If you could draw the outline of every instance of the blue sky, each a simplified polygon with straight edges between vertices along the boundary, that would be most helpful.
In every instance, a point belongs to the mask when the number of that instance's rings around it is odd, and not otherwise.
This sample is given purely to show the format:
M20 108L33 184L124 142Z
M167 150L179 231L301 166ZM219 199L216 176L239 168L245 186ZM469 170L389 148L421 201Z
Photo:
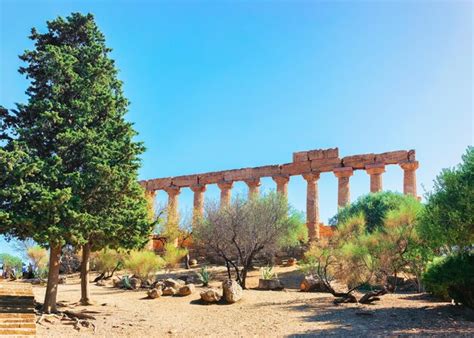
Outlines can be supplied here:
M341 156L404 149L416 149L420 167L418 174L418 192L432 188L432 180L442 168L454 166L468 145L473 143L473 132L472 3L468 1L374 1L370 2L268 1L42 1L0 0L0 104L12 108L15 102L25 102L24 92L28 83L17 71L21 63L17 56L32 46L27 37L32 26L44 31L46 21L75 11L93 13L110 46L124 84L125 95L131 100L129 117L147 147L139 177L145 179L261 165L290 162L294 151L338 146ZM335 213L337 202L337 181L333 174L327 172L320 179L320 204L322 220L326 221ZM289 187L289 201L298 209L305 210L305 183L301 177L292 177ZM384 177L384 188L401 192L402 186L402 169L390 165ZM351 179L352 200L369 191L369 176L359 170ZM180 200L182 210L190 210L192 203L192 192L184 188ZM207 198L218 198L218 188L210 185L206 194ZM275 188L271 179L263 179L263 190ZM237 183L234 191L243 194L247 191L243 183ZM165 193L157 195L160 202L166 201ZM5 243L0 242L2 251L7 250Z

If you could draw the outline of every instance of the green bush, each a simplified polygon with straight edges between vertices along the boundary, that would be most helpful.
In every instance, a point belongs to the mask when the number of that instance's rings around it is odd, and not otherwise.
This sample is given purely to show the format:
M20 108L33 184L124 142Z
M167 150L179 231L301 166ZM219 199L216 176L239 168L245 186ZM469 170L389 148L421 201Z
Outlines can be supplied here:
M143 281L150 278L154 274L165 266L165 261L161 257L150 251L131 251L124 263L126 269L128 269L135 277L139 278Z
M353 203L339 210L337 214L329 220L329 224L335 226L348 220L352 217L361 214L364 216L366 223L366 231L371 232L378 228L383 226L384 220L389 211L397 209L408 197L399 193L386 191L384 192L372 193L360 197Z
M426 290L439 297L447 300L452 298L456 303L461 303L469 307L474 308L474 253L460 253L455 255L435 259L432 263L428 265L427 271L423 275L423 280Z
M5 272L12 273L15 268L15 272L14 277L21 277L22 273L22 260L19 258L15 256L5 253L1 253L0 256L0 263L3 267L3 271Z
M167 267L175 267L182 259L188 252L189 251L185 248L176 247L174 243L170 242L169 242L165 244L163 258L166 263Z
M123 266L124 260L124 254L121 253L115 250L109 249L104 249L93 253L91 259L91 266L92 270L102 273L105 275L110 274L115 270L119 269Z

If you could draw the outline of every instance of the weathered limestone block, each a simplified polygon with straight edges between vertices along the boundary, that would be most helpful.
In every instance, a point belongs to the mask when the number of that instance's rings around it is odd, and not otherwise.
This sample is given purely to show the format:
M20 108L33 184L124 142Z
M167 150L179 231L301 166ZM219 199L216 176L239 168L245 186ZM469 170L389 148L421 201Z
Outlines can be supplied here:
M278 165L270 165L266 166L256 167L252 169L252 177L258 178L263 177L267 177L280 174L280 166Z
M200 296L203 301L207 303L216 303L220 301L221 297L217 290L213 289L209 289L200 293Z
M196 175L186 175L182 176L172 177L172 185L174 185L180 187L188 187L199 184L198 183L198 176Z
M332 171L336 168L341 167L341 160L338 158L328 158L330 159L322 158L324 159L319 159L311 160L311 168L313 171L322 172L328 172Z
M330 148L325 150L324 151L324 157L328 159L333 158L338 158L339 156L339 152L338 148Z
M241 286L235 281L230 279L226 279L222 284L223 294L223 296L227 302L231 304L236 302L240 300L241 299L243 295L243 291Z
M293 162L304 162L309 160L308 155L308 151L303 151L299 152L294 152L293 155Z
M151 191L158 190L162 190L167 187L171 186L172 178L170 177L166 178L161 178L149 180L147 182L147 190L153 190Z
M167 287L163 289L162 294L164 296L172 296L176 295L178 291L175 288L171 287Z
M178 295L181 296L186 296L190 295L195 291L195 287L194 284L187 284L187 285L180 287L178 291Z
M324 159L325 157L325 151L322 149L318 149L314 150L308 151L308 158L309 160Z
M212 172L198 175L198 183L203 185L212 184L216 184L219 182L224 180L224 174L223 170L218 172Z
M311 171L311 164L310 160L305 162L297 162L285 164L281 165L281 174L286 175L300 175Z
M182 280L169 278L165 280L164 283L166 287L171 287L175 289L179 289L181 287L185 285L185 282Z
M154 299L159 298L163 293L161 289L158 289L154 288L149 290L148 290L147 294L149 298Z
M404 150L399 150L401 151L395 151L378 154L375 155L375 161L376 163L395 164L408 160L408 152Z
M229 170L224 172L224 180L227 181L240 181L253 178L252 175L252 168L243 168L241 169Z
M372 154L364 154L344 157L342 160L344 166L348 167L352 167L354 169L364 169L366 165L368 165L374 163L375 159L375 154L371 153Z

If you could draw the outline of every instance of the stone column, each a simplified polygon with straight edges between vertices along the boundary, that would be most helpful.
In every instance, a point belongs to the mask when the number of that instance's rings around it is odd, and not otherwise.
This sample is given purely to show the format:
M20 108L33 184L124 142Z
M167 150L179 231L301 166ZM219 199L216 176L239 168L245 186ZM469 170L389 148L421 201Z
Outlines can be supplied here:
M220 198L220 205L221 207L228 206L230 205L231 197L231 190L233 186L233 182L221 182L217 184L221 191Z
M417 161L414 161L410 162L400 163L401 168L404 170L404 181L403 188L404 194L409 195L413 195L411 196L417 197L416 174L416 170L419 166L419 162Z
M370 192L373 193L378 192L382 190L382 175L385 171L385 165L376 163L376 164L365 165L366 172L370 175Z
M204 185L195 185L190 187L193 192L194 192L193 209L193 225L196 225L196 221L203 217L204 209L204 193L206 190L206 186Z
M243 181L248 185L249 189L248 196L249 200L251 198L257 197L259 194L259 188L261 184L260 179L258 178L254 179L251 179Z
M274 180L277 185L277 193L278 193L286 197L287 197L288 189L289 176L287 175L281 175L277 176L273 176L272 179Z
M333 171L335 175L338 179L338 207L343 207L350 203L350 190L349 179L353 174L353 167L342 167L340 168L335 168Z
M320 175L319 173L309 173L301 175L307 182L307 200L306 204L307 224L308 232L310 241L316 240L320 238L319 224L320 222L319 207L319 203L318 182Z
M171 186L164 189L167 192L168 196L168 206L167 204L168 210L167 209L168 215L168 220L167 218L168 223L172 223L173 222L177 223L178 221L178 199L180 192L180 187L175 186Z

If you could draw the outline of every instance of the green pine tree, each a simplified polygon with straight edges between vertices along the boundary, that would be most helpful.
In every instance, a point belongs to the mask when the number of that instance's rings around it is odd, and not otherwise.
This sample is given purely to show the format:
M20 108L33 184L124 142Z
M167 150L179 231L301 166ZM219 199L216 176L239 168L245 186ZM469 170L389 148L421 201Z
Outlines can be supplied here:
M132 140L136 134L131 123L125 121L124 117L127 112L128 102L123 94L121 81L117 80L117 71L109 55L111 49L106 47L104 35L100 32L91 14L85 15L74 13L67 17L47 22L47 32L41 35L34 28L30 37L35 43L35 48L19 56L27 65L19 71L32 81L26 92L29 97L28 104L18 104L15 111L0 110L0 140L2 144L0 159L0 232L8 236L23 238L31 237L39 243L50 248L50 264L47 288L44 305L44 312L56 311L56 298L61 248L65 243L83 247L83 259L81 271L82 285L81 303L89 303L88 281L89 253L107 246L128 248L141 247L147 242L152 225L147 216L147 204L143 190L137 182L137 174L140 164L138 156L144 151L143 145Z

